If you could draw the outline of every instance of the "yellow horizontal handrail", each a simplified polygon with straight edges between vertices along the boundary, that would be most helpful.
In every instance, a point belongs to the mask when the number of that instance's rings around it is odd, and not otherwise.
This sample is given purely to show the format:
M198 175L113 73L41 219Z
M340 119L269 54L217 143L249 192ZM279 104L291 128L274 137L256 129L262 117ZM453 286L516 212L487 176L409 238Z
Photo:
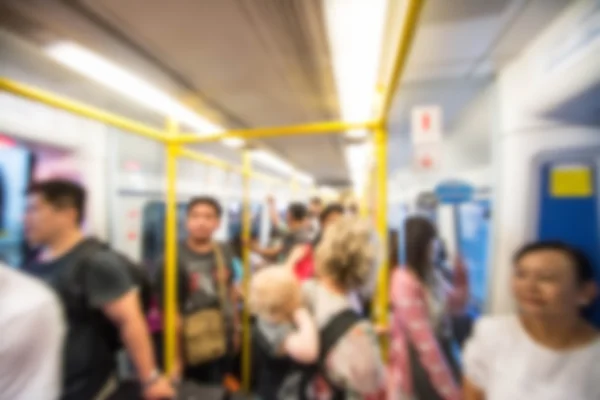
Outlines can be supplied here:
M175 139L178 143L198 143L218 141L229 138L252 139L271 137L277 137L297 135L310 135L340 133L350 130L357 129L372 129L378 125L373 122L350 123L335 121L333 122L324 122L287 126L235 130L214 134L202 136L192 133L183 133Z
M177 156L188 158L201 163L225 170L237 173L243 176L244 172L242 166L237 165L226 162L216 157L211 156L183 147L179 147L177 150ZM289 182L283 178L278 178L270 175L255 171L248 174L250 178L257 180L261 180L266 182L279 183L286 186Z
M163 131L127 118L85 104L68 98L56 95L52 93L4 78L0 78L0 89L9 93L39 102L55 108L58 108L77 115L104 123L125 131L131 132L144 137L164 142L167 140L167 136Z
M240 167L222 160L218 158L195 151L184 147L180 147L177 151L177 155L179 156L188 158L198 162L222 169L236 172L241 173L241 169Z

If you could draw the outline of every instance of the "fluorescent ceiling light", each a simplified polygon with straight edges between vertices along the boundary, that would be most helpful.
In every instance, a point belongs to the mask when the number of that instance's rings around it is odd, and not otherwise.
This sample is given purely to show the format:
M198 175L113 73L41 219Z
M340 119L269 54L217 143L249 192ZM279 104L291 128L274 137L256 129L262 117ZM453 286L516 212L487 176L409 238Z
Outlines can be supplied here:
M252 154L253 161L257 162L263 166L281 173L287 175L292 175L295 171L293 167L278 157L271 153L263 150L254 150Z
M161 114L174 118L180 122L190 126L199 133L205 134L222 132L223 128L200 116L167 94L137 76L106 59L74 43L61 41L48 46L45 50L48 55L60 63L140 104Z
M336 196L338 195L338 191L335 189L329 186L321 186L319 189L319 193L320 191L322 195L327 196Z
M263 150L255 150L251 152L253 161L265 167L273 170L287 176L294 177L301 183L308 185L314 185L314 178L304 172L296 170L295 168L285 161L271 153Z
M232 137L230 138L226 138L221 140L221 142L225 145L229 147L238 149L244 146L245 145L245 141L243 139L239 138Z
M382 50L388 5L388 0L329 0L325 2L328 37L333 60L333 65L336 85L343 121L363 122L371 119L376 106L380 101L377 91L378 76ZM347 146L345 153L349 170L356 194L362 195L366 181L371 153L369 144L352 144ZM352 138L364 137L362 130L346 134Z
M386 24L387 0L327 0L326 5L326 15L328 35L333 61L335 79L342 116L345 121L362 122L369 120L373 113L373 108L376 97L378 75L383 43L384 29Z
M367 137L368 133L368 131L363 129L355 129L353 130L347 131L346 136L351 139L363 139Z
M299 182L304 184L307 185L313 185L314 183L314 178L305 173L300 172L296 172L294 176Z
M353 184L355 194L361 196L363 195L366 188L366 185L371 163L372 153L372 144L369 142L358 144L353 144L346 146L345 153L346 159Z

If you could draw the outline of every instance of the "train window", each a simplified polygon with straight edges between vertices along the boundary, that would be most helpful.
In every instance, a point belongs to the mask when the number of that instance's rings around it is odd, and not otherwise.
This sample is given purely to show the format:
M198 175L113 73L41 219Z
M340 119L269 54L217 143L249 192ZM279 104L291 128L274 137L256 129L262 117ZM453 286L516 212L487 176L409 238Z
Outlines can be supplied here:
M25 148L17 145L5 146L0 147L0 261L14 267L22 266L26 258L23 224L22 220L26 205L25 193L31 177L31 153Z
M487 280L489 265L490 220L489 218L491 205L489 200L478 200L471 202L462 204L458 206L457 219L458 243L460 251L464 258L468 269L473 311L477 313L482 313L487 296Z
M238 201L230 202L227 208L228 218L227 217L228 225L227 234L230 239L241 235L242 217L242 204ZM252 230L255 231L261 226L262 206L260 203L251 203L251 212Z
M146 204L143 210L142 219L142 225L143 233L141 247L142 245L142 260L145 265L153 265L163 255L165 243L164 242L165 229L166 209L165 202L159 201L153 201ZM180 203L177 205L178 233L178 240L184 240L187 234L185 223L187 203Z

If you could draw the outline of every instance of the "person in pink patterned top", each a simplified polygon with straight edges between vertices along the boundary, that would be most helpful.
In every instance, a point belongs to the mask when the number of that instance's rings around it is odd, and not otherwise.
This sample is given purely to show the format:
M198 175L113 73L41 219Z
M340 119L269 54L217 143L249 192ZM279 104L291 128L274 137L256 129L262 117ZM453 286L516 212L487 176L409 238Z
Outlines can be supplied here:
M388 400L455 400L463 398L460 387L451 371L450 364L439 341L446 317L451 308L456 308L459 299L465 291L464 287L448 291L436 276L432 262L433 246L437 231L428 219L421 217L410 217L405 224L405 236L407 265L394 271L392 278L391 290L392 316L390 328L391 338L388 372ZM464 283L464 279L459 279L459 283Z

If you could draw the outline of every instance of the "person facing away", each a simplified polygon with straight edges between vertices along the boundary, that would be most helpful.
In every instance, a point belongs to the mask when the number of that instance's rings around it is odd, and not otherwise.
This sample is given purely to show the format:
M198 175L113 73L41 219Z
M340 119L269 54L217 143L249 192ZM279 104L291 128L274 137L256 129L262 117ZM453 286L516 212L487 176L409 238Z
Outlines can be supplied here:
M59 294L66 312L67 332L64 355L64 382L61 398L65 400L80 400L105 399L117 390L115 351L110 345L106 330L98 329L101 317L115 326L136 368L145 399L169 399L174 397L173 388L157 369L145 317L142 312L137 288L129 274L124 260L110 250L97 251L90 257L83 257L86 239L81 227L84 217L86 191L78 184L64 180L57 179L35 183L29 188L25 225L27 239L33 246L43 246L40 261L29 267L29 272L46 282ZM72 289L76 284L83 300L77 304L67 301L64 291ZM75 278L75 269L79 270Z
M303 286L304 300L314 319L320 332L341 314L354 309L349 299L350 294L362 289L373 277L377 270L376 259L376 247L371 228L364 222L352 217L344 217L333 223L325 232L321 243L315 252L316 278L305 282ZM384 387L385 373L377 338L372 325L368 320L359 319L357 323L351 326L339 339L325 357L324 368L327 380L335 385L336 390L342 390L346 399L361 399L377 397ZM331 396L331 390L324 389L326 393L317 393L328 397Z
M307 207L301 203L293 203L289 205L286 214L287 230L281 243L269 248L263 248L257 245L253 245L253 250L268 259L275 257L279 259L282 264L295 264L289 259L297 260L301 259L308 250L311 241L310 232L307 227L308 213Z
M186 226L187 238L178 245L178 291L179 319L183 321L198 306L220 301L220 280L225 281L227 304L222 304L220 308L227 327L228 354L215 360L197 365L187 365L182 354L177 364L179 369L183 369L184 377L200 383L221 384L226 376L231 353L239 348L241 330L238 310L238 295L234 285L235 270L233 253L229 246L215 241L213 236L220 226L223 210L217 199L207 196L192 198L187 207ZM156 280L156 286L160 299L164 296L164 260L160 260ZM220 273L218 264L221 254L224 261L225 273Z
M0 399L23 400L58 400L61 393L61 379L62 353L65 328L63 313L58 299L51 289L38 280L28 276L5 265L0 263L0 330L2 339L0 343Z
M319 216L319 223L320 229L318 233L313 242L313 247L316 248L322 240L323 234L325 230L339 219L344 216L344 208L341 204L337 203L333 203L326 206L322 211Z
M388 398L413 398L433 400L438 399L453 400L460 399L462 395L458 383L451 370L452 363L444 341L444 333L448 296L452 293L444 293L439 281L435 279L434 258L434 242L436 238L436 230L432 223L425 217L409 217L404 224L406 255L406 266L397 269L392 273L391 293L392 317L390 323L391 340L388 377Z
M301 392L300 384L302 381L303 365L311 364L317 361L319 350L319 341L317 329L309 312L302 303L301 286L295 275L287 268L280 266L270 266L262 269L253 276L251 282L248 303L252 313L256 315L256 324L253 336L259 348L266 356L258 377L258 394L262 400L296 400Z
M465 400L564 400L585 400L600 399L600 333L582 315L583 310L592 304L597 293L593 269L590 262L582 252L564 243L543 241L526 245L516 252L513 261L512 291L518 306L517 314L482 318L477 322L474 333L467 343L464 356L465 372Z

